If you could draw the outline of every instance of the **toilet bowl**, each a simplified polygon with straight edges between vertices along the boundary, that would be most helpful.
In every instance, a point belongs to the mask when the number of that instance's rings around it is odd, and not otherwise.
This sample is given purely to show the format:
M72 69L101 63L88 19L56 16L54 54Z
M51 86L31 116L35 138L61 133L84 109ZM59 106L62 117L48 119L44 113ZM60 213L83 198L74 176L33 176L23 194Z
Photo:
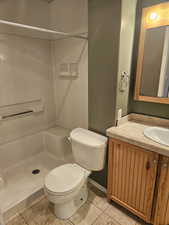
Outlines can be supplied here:
M76 211L87 199L88 194L87 189L87 179L90 174L90 172L76 164L66 164L52 170L47 176L45 180L45 185L44 189L49 201L53 203L54 205L54 210L55 214L58 218L65 219L66 219L72 216Z
M97 171L103 169L104 163L105 161L107 138L87 130L81 128L77 128L71 132L70 137L72 148L73 153L75 160L78 164L65 164L56 168L49 172L45 179L45 183L44 187L45 193L49 201L54 204L54 211L57 218L63 219L67 219L73 215L86 201L88 196L87 181L90 174L92 170Z

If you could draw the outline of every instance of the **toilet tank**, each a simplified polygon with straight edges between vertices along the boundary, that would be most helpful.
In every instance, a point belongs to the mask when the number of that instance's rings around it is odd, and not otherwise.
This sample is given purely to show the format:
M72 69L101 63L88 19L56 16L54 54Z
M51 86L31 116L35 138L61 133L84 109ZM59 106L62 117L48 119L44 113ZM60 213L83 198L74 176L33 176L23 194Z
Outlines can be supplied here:
M81 166L91 171L99 171L103 169L104 167L106 155L107 143L107 138L101 135L100 135L88 130L80 128L75 128L70 134L70 138L72 146L72 150L75 162Z

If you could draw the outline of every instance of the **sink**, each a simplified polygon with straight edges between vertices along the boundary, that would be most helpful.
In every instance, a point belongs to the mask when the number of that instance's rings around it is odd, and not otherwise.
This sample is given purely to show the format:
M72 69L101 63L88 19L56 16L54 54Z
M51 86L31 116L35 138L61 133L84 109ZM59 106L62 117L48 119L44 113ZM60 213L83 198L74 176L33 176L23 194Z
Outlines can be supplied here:
M149 138L156 142L157 142L164 145L169 146L169 129L158 127L149 127L144 130L144 135Z

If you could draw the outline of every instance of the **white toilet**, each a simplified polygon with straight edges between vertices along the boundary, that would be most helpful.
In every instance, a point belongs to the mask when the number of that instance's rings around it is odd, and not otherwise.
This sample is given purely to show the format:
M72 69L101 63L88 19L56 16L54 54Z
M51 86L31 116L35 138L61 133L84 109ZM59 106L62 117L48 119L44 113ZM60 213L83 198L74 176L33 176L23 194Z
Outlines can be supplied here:
M55 214L57 218L66 219L70 217L84 204L87 199L88 195L87 184L87 180L92 171L98 171L102 170L104 166L106 153L107 143L107 138L103 136L82 128L78 128L73 130L70 134L70 139L72 147L72 150L75 161L78 164L66 164L58 167L54 169L46 176L45 181L45 192L50 202L54 203Z

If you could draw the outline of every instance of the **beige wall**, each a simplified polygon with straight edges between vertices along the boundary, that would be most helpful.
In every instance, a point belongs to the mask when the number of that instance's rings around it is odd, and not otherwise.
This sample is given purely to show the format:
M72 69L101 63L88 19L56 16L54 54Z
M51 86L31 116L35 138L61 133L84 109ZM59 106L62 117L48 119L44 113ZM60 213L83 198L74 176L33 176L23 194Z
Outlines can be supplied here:
M122 4L121 11L122 15L121 16L122 19L121 24L120 38L119 51L118 74L117 90L116 105L116 120L118 117L118 110L121 109L122 111L122 115L125 116L128 112L128 104L129 92L130 82L129 84L131 73L132 56L133 50L133 42L134 38L135 24L136 12L137 0L122 0ZM128 73L129 77L128 78L128 86L127 86L125 91L121 92L120 89L121 75L124 71Z
M86 40L74 39L65 39L63 40L55 41L52 43L53 55L53 73L55 89L56 113L56 119L58 125L66 128L72 129L76 127L81 127L88 128L88 48L88 44ZM88 30L87 21L87 13L88 9L87 4L87 0L68 0L56 1L56 0L50 4L51 10L51 27L57 29L67 32L78 33L85 32ZM61 77L59 69L61 63L73 63L78 61L81 54L81 58L79 64L79 73L76 78L66 77Z

